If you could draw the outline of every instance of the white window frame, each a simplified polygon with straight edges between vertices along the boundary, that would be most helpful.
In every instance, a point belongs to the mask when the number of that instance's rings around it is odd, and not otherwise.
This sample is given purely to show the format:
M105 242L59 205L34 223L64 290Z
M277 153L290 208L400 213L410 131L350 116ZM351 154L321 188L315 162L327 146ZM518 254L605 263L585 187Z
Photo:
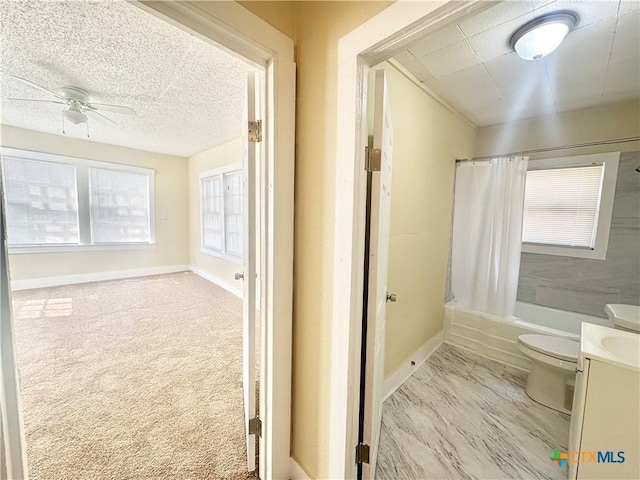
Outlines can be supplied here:
M529 162L529 171L570 167L575 167L580 165L603 164L604 168L598 216L596 220L595 245L591 248L541 244L522 242L522 252L540 254L580 258L605 260L607 251L612 217L620 152L593 154L535 160Z
M146 168L74 157L4 147L0 147L0 156L19 159L70 165L74 166L76 170L76 184L78 204L79 244L54 244L9 246L9 254L54 253L105 250L138 249L155 249L155 170ZM126 173L134 173L149 176L150 242L128 243L94 243L92 235L91 215L92 199L90 187L90 168L111 170Z
M218 257L238 264L242 264L244 260L242 256L235 255L226 251L226 217L224 202L225 202L224 181L224 174L239 172L243 176L243 167L241 162L237 162L219 167L200 173L199 178L200 200L200 209L199 213L200 221L200 242L201 252L208 255ZM204 220L203 216L204 210L204 191L202 187L203 180L211 178L219 175L222 187L222 212L223 217L222 226L222 250L220 251L205 247L204 240ZM245 193L243 189L243 197ZM243 216L246 214L243 211Z

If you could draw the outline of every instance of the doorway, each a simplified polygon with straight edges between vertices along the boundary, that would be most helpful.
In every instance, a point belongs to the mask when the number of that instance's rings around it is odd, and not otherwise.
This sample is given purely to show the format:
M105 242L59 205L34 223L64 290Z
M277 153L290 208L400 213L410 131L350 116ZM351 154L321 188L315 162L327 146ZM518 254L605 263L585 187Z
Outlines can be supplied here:
M333 477L356 478L358 460L365 462L358 454L359 392L351 386L361 377L360 347L366 342L360 324L364 316L362 293L365 289L364 259L367 242L365 222L367 195L367 154L365 149L368 139L367 118L364 112L355 116L342 106L356 104L358 113L367 111L367 82L370 68L397 53L425 32L433 31L456 18L460 18L479 6L479 2L437 4L429 3L410 5L394 4L342 39L339 48L339 61L338 108L337 177L341 178L336 193L336 204L341 206L341 212L337 212L336 244L336 265L334 283L334 318L350 318L349 322L335 320L333 332L334 351L332 369L332 380L335 391L330 410L334 423L330 435L329 474ZM373 411L380 407L382 396L368 407ZM382 391L380 380L370 388ZM367 362L366 369L373 368ZM368 288L369 296L373 292Z
M264 252L260 262L264 264L260 313L264 319L262 350L263 393L260 397L263 426L261 476L287 475L289 459L289 417L291 314L291 276L293 176L293 121L294 69L291 42L235 3L212 17L196 5L183 3L179 5L135 4L207 41L213 39L235 53L265 66L267 90L265 101L270 107L262 121L264 151L263 162L265 173L259 193L265 200L262 205ZM26 468L24 458L24 439L20 422L20 410L10 312L7 300L3 305L3 360L4 395L2 406L4 435L2 445L3 470L11 477L25 476ZM8 278L2 282L3 292L8 292ZM250 25L252 38L239 33L248 29ZM273 161L274 155L278 155L278 166ZM274 131L277 126L279 134L276 138Z

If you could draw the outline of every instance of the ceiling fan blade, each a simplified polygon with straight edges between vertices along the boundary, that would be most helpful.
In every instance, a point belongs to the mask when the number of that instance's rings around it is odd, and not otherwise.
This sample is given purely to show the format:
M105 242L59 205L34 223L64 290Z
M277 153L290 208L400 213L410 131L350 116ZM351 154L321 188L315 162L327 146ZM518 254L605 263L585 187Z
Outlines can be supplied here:
M87 115L89 117L101 122L105 120L114 124L114 125L118 125L117 122L116 122L109 118L99 113L94 110L86 108L87 109L83 109L83 113Z
M8 98L5 100L11 101L15 101L34 102L49 103L56 104L65 105L65 102L50 100L30 99L12 98Z
M127 115L136 116L137 114L134 110L128 107L124 106L106 104L94 103L93 102L86 104L89 108L94 110L115 113Z
M53 91L32 82L23 78L14 75L8 74L4 74L7 76L17 80L24 83L25 84L50 94L54 96L59 99L66 100L65 97L64 97Z

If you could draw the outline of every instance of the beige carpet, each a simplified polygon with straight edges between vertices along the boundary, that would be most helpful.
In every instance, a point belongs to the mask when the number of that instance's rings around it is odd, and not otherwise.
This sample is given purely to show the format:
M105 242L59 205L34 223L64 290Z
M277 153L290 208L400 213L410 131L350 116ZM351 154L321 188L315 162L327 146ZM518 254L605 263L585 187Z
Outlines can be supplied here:
M29 472L32 479L157 479L254 478L246 471L246 452L244 434L242 379L242 303L237 297L191 273L174 274L15 292L13 296L18 358L21 377Z

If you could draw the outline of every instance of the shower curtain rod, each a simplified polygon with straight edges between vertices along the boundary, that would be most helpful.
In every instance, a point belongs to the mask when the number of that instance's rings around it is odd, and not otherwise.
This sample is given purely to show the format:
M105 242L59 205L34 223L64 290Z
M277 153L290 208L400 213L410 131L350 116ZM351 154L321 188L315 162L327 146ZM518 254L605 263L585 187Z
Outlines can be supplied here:
M476 161L489 160L493 158L514 155L524 155L548 152L572 149L586 147L631 142L636 141L640 141L640 136L628 137L624 138L590 142L586 143L569 145L537 149L515 152L503 153L496 155L491 155L475 157L468 159L456 159L455 162L460 163L471 161Z

